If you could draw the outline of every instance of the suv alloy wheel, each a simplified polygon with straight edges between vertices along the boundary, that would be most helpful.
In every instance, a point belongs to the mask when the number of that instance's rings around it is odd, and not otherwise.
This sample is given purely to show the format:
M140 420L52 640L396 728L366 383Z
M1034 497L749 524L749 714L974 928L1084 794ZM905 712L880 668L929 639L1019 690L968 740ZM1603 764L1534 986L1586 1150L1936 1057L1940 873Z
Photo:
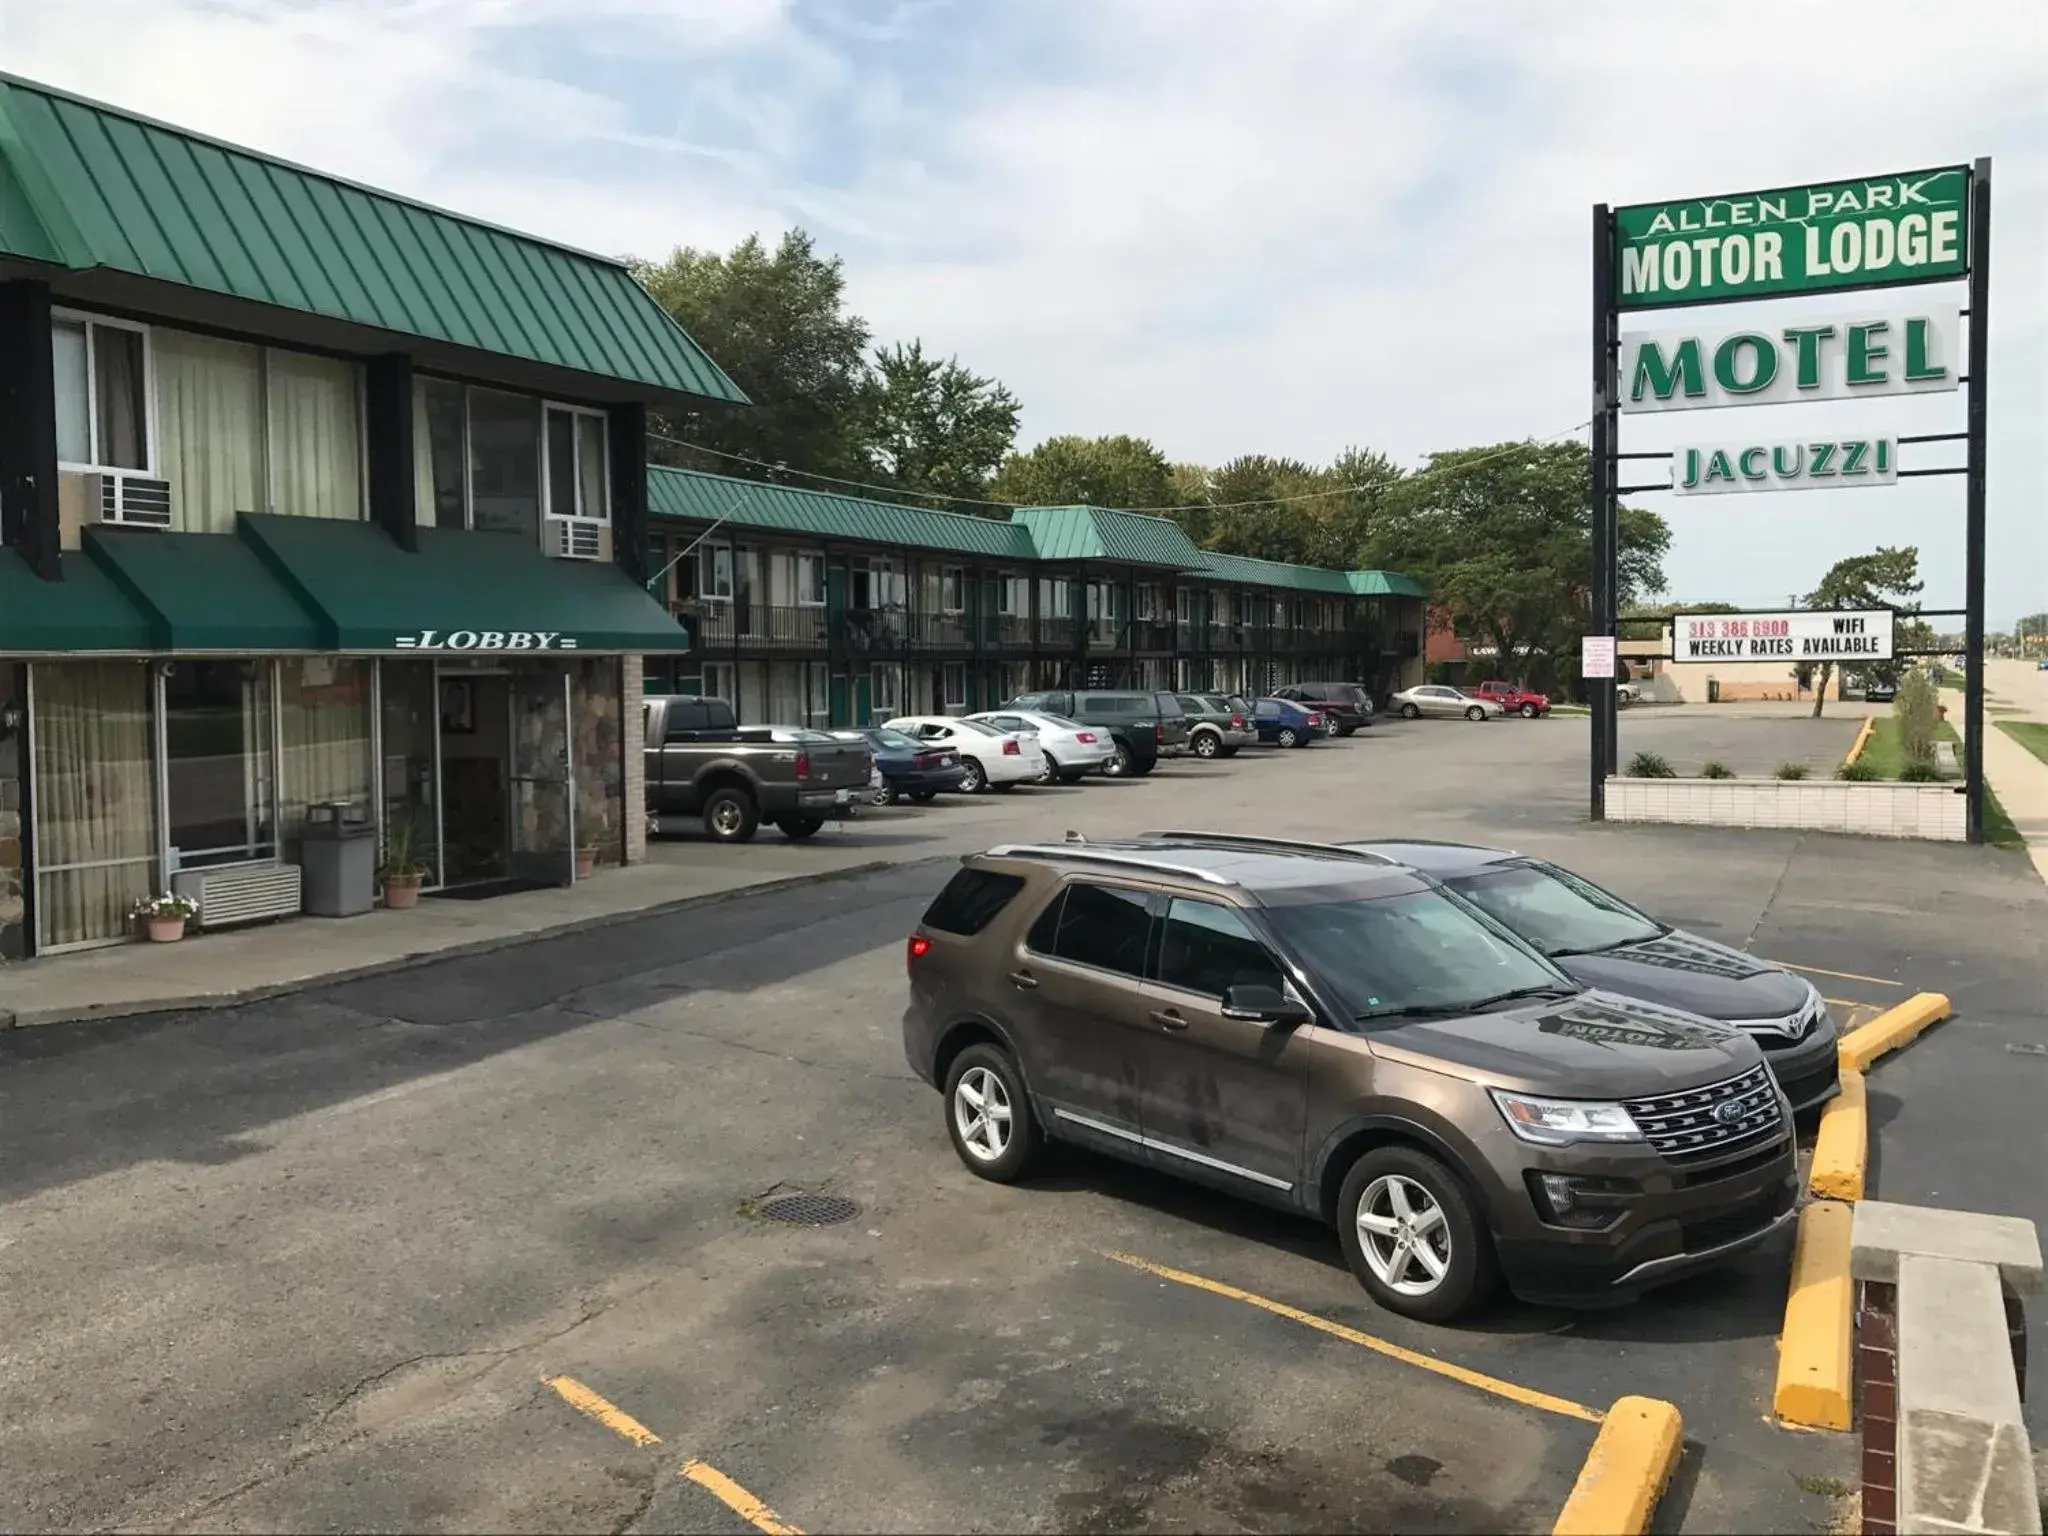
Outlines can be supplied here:
M1213 759L1219 755L1220 747L1220 736L1215 732L1205 728L1197 731L1191 743L1191 750L1195 756L1205 759Z
M947 1074L948 1131L960 1160L977 1176L996 1182L1010 1182L1022 1177L1036 1159L1039 1148L1037 1127L1019 1071L1008 1054L994 1045L978 1044L961 1051Z
M1437 1159L1406 1145L1386 1145L1365 1153L1347 1175L1338 1200L1339 1235L1345 1255L1360 1283L1387 1309L1423 1321L1444 1321L1486 1300L1498 1277L1491 1242L1461 1179Z
M977 759L963 753L961 759L963 774L959 787L963 793L972 794L979 793L989 787L985 771Z

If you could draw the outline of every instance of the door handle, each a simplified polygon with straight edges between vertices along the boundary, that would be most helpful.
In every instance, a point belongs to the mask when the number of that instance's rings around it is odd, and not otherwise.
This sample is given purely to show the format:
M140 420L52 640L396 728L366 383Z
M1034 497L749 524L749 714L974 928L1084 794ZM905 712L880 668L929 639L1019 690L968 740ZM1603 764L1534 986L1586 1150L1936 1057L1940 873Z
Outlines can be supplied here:
M1188 1026L1188 1021L1175 1010L1153 1011L1149 1016L1152 1021L1169 1030L1185 1030Z
M1020 970L1010 973L1010 979L1017 988L1024 990L1036 989L1040 983L1028 971Z

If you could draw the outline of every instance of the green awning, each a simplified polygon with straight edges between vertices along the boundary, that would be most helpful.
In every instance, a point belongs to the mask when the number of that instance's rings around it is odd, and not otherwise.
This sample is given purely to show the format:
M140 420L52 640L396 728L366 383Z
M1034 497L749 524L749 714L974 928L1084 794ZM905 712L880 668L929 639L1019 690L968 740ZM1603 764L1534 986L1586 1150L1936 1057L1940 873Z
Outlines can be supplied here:
M175 533L89 527L82 543L91 562L125 593L148 620L153 651L273 653L326 649L314 617L272 572L253 548L236 537L204 533Z
M360 652L419 651L486 654L568 651L626 653L687 651L688 634L662 607L613 563L549 559L531 540L513 535L421 528L418 553L407 553L373 524L245 513L239 519L240 536L310 613L323 648Z
M82 554L69 552L60 557L64 581L43 581L13 548L0 547L0 654L40 654L78 652L145 653L155 648L148 618L107 575Z

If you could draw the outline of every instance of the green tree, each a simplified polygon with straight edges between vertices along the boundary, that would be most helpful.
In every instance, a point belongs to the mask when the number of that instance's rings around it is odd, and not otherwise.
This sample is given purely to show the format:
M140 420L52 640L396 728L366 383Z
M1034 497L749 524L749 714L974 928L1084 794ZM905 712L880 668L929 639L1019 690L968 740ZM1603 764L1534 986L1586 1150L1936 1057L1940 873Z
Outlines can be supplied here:
M867 324L845 310L842 262L819 255L810 235L793 229L771 250L754 234L726 254L680 246L662 263L636 263L634 271L643 286L748 394L751 408L707 404L694 411L662 414L651 422L652 430L718 451L814 472L849 474L866 468L857 437L859 401L866 383ZM772 471L720 460L721 471L770 479Z
M1001 383L973 374L954 358L941 360L924 355L920 341L877 349L872 372L860 398L858 434L871 471L899 488L967 501L985 496L990 481L1016 436L1020 404ZM961 510L982 510L966 504Z
M1147 439L1124 435L1091 438L1071 435L1049 438L1024 453L1013 452L1004 459L988 494L996 500L1023 505L1090 505L1106 508L1175 507L1178 503L1179 485L1173 464Z
M1548 685L1564 680L1559 668L1589 623L1591 558L1590 452L1582 442L1505 444L1439 453L1396 487L1366 541L1367 564L1412 572L1428 582L1433 607L1467 643L1492 646L1501 673ZM1619 511L1618 606L1664 588L1662 561L1671 537L1668 525L1654 512L1624 505Z
M1840 610L1900 607L1902 601L1920 592L1923 585L1917 573L1918 548L1884 546L1868 554L1844 558L1833 565L1803 601L1806 608ZM1822 661L1819 667L1813 717L1822 716L1827 686L1834 667L1833 661Z

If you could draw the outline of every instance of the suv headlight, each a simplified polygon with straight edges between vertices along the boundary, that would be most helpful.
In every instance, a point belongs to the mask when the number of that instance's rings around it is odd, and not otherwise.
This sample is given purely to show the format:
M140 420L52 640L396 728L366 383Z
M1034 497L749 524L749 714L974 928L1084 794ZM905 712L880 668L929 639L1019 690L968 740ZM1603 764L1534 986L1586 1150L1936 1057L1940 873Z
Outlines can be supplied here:
M1540 1145L1557 1146L1580 1142L1617 1142L1642 1140L1642 1132L1621 1104L1612 1102L1546 1099L1494 1089L1491 1095L1512 1132L1520 1139Z

